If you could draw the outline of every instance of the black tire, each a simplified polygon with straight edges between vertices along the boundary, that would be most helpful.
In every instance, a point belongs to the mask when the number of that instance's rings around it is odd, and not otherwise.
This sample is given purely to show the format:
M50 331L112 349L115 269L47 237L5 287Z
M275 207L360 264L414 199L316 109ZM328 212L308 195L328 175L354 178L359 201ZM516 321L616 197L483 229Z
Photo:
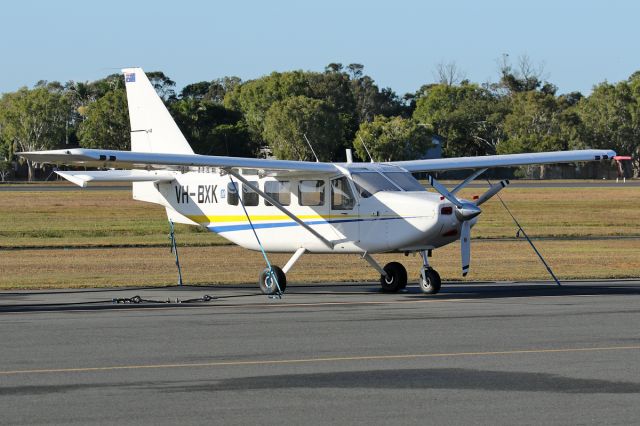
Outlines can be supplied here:
M425 270L426 282L421 276L420 281L420 288L423 293L428 294L436 294L440 291L441 285L441 279L437 271L430 268Z
M397 262L390 262L383 268L387 275L388 276L381 275L380 281L382 290L383 292L392 293L397 292L407 286L407 272L403 265Z
M278 285L276 286L272 280L269 268L265 268L261 273L259 279L259 286L263 294L270 295L276 294L279 286L281 292L284 293L286 288L286 274L282 270L282 269L276 266L272 266L273 274L274 272Z

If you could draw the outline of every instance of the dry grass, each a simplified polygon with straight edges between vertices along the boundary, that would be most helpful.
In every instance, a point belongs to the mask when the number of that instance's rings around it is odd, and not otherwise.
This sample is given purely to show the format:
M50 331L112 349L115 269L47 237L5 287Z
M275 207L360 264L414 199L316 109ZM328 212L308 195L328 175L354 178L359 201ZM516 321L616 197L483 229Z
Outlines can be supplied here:
M2 262L0 266L0 288L92 287L99 286L162 285L175 284L177 275L172 255L168 249L154 247L112 249L79 249L15 250L2 252ZM538 241L537 245L560 279L593 278L620 278L640 276L640 243L635 240ZM261 254L234 246L196 247L181 248L180 252L185 284L242 283L256 283L259 271L265 266ZM550 279L546 271L525 241L475 241L473 245L472 269L466 280L513 280ZM288 274L288 281L296 283L342 281L377 281L378 274L356 255L305 255ZM455 244L435 252L431 262L445 280L461 280L459 246ZM418 257L396 254L376 255L379 262L400 261L407 267L410 279L416 283L421 262ZM289 255L275 254L268 257L274 264L284 265Z
M541 237L566 237L603 236L640 236L640 187L621 187L619 188L507 188L500 195L514 215L529 234ZM490 238L513 236L515 232L512 220L498 200L494 199L482 205L483 214L474 230L474 236L481 238ZM462 195L470 198L475 194L481 194L483 190L462 190Z
M0 192L0 247L110 246L121 245L154 245L167 244L168 225L164 209L159 206L132 200L130 191L64 191L16 192ZM205 245L225 244L225 240L198 227L177 225L176 230L180 236L180 244Z
M141 245L166 245L168 228L164 209L155 205L133 201L129 191L57 191L53 192L0 192L0 247L43 247ZM529 234L541 237L607 236L626 235L640 236L640 188L634 187L614 188L509 188L502 192L502 196ZM515 228L507 213L496 199L482 205L484 213L474 231L474 238L490 238L513 237ZM211 245L224 244L225 240L198 227L178 226L177 231L180 245ZM462 195L469 198L484 191L479 188L462 191Z
M167 226L164 210L158 206L133 201L128 191L59 191L53 192L0 192L0 247L46 247L42 250L0 250L0 288L84 287L89 286L157 285L174 284L176 275L173 258L168 249ZM565 240L540 240L537 244L561 279L640 277L640 239L570 239L576 237L640 236L640 187L614 188L510 188L502 192L503 197L531 237L560 237ZM470 280L513 280L548 279L547 273L524 241L498 241L494 239L514 236L516 228L498 201L494 200L482 206L484 212L473 232L474 246ZM179 244L204 246L180 248L185 282L192 284L229 283L254 283L265 264L260 254L232 246L225 246L222 238L194 227L181 226L177 228ZM307 255L302 258L289 275L290 282L308 282L377 280L377 273L356 256L339 256ZM460 279L459 245L455 244L436 251L432 263L445 279ZM412 279L416 281L420 263L419 258L396 254L376 256L382 263L397 259L406 265ZM274 255L269 258L279 266L287 262L288 255ZM461 194L467 197L481 193L482 189L468 189ZM115 245L148 245L141 248L109 248ZM62 249L68 246L98 246L108 248Z

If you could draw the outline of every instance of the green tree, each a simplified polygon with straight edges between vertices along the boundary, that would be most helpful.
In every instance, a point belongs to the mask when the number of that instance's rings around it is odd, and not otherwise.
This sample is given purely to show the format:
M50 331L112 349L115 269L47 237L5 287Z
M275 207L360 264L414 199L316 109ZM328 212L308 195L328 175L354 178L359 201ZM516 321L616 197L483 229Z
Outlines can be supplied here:
M393 90L384 87L381 91L372 78L366 75L362 75L362 70L356 67L356 72L352 71L354 77L351 81L351 90L356 103L354 114L358 123L373 120L373 116L380 115L390 116L401 115L406 115L407 111L403 103ZM354 66L352 63L349 67Z
M196 153L208 155L253 156L257 150L257 145L250 136L246 126L241 121L241 114L236 111L226 109L222 104L205 99L208 87L199 101L194 97L183 97L169 105L170 111L177 124Z
M153 71L149 72L144 72L159 96L161 97L163 101L166 101L175 99L175 90L174 90L176 83L167 76L161 71ZM120 81L123 81L122 76L120 76Z
M422 86L412 118L417 122L421 123L443 139L443 154L449 157L492 154L496 152L496 147L503 138L502 124L504 117L508 111L508 104L488 90L475 84L464 84L459 86L444 84Z
M594 87L592 94L579 102L577 110L584 124L584 137L587 144L595 148L611 148L621 155L630 155L634 157L634 173L637 177L640 166L640 76L637 72L627 81L623 81L616 84L602 83Z
M200 101L209 101L219 104L223 103L226 93L231 91L241 83L241 78L233 76L216 79L210 82L204 81L187 85L183 89L180 94L180 99L194 99Z
M323 73L298 71L279 73L275 72L265 77L238 85L225 96L224 103L226 107L241 112L251 134L255 140L260 140L264 134L266 114L273 104L291 97L301 96L324 101L339 115L343 130L344 144L352 139L360 122L372 120L374 116L380 114L389 116L407 114L408 110L392 89L380 89L370 77L363 74L363 66L359 64L350 64L346 69L340 63L330 63Z
M7 177L10 176L13 170L13 166L11 162L7 160L0 158L0 181L5 182Z
M343 136L343 124L339 116L327 102L302 96L295 96L274 103L266 114L263 137L269 144L273 151L274 155L280 159L307 160L314 160L313 155L304 138L306 136L310 141L320 161L332 161L341 155L341 151Z
M208 155L217 155L243 157L255 157L259 147L259 144L251 139L248 130L243 122L240 121L234 124L222 124L217 126L212 129L210 138L209 151L204 153Z
M417 159L423 157L427 150L432 147L432 133L424 126L411 119L407 119L400 117L387 117L379 115L375 117L373 121L361 123L353 144L359 157L365 160L368 156L363 141L369 150L374 161L395 161Z
M243 83L227 94L224 99L225 107L242 113L248 128L254 139L261 140L265 127L265 119L267 112L273 104L293 96L307 95L309 91L306 77L301 70L283 73L274 72L268 76Z
M558 99L553 95L535 91L515 93L511 104L512 109L505 119L504 127L506 138L498 147L498 153L537 152L541 151L564 150L574 147L578 142L575 130L579 124L579 120L574 110L570 109L570 104Z
M84 120L79 127L80 146L88 148L98 148L120 150L130 150L130 127L125 90L121 89L117 89L107 93L97 100L86 107L86 115Z
M4 94L0 100L0 121L1 135L5 143L12 145L18 151L31 151L51 149L64 143L69 110L67 98L59 89L41 86L30 90L25 87L13 93ZM35 168L31 161L27 160L29 181L33 180Z

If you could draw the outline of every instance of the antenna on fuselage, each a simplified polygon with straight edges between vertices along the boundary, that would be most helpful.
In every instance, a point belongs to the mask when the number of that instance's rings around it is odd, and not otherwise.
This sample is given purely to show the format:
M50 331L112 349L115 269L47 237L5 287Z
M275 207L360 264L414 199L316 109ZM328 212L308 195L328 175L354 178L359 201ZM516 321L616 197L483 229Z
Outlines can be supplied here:
M305 133L303 133L304 138L308 144L313 154L316 159L316 162L319 162L319 160L310 142Z
M359 134L358 136L366 152L370 159L370 162L373 163L374 163L374 161L368 148L365 143L363 139Z

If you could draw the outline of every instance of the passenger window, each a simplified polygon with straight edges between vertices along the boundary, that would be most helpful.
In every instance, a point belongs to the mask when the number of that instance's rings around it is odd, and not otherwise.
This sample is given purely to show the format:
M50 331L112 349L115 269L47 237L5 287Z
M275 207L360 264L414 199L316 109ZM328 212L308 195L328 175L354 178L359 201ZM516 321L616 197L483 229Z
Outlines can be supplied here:
M245 206L257 206L259 202L259 195L251 188L258 188L258 183L254 181L249 183L249 185L245 184L242 184L242 199Z
M298 199L299 205L306 206L319 206L324 205L325 182L322 180L303 180L299 182L298 191Z
M227 199L227 203L230 205L238 205L239 199L238 195L237 184L234 182L229 182L227 185L227 193L226 197Z
M348 181L346 177L340 177L342 178L335 179L331 181L331 208L335 210L349 210L353 209L354 205L354 198Z
M290 200L291 196L290 189L290 181L266 181L264 187L264 192L282 205L286 206L290 205ZM265 205L269 206L273 205L265 199Z

